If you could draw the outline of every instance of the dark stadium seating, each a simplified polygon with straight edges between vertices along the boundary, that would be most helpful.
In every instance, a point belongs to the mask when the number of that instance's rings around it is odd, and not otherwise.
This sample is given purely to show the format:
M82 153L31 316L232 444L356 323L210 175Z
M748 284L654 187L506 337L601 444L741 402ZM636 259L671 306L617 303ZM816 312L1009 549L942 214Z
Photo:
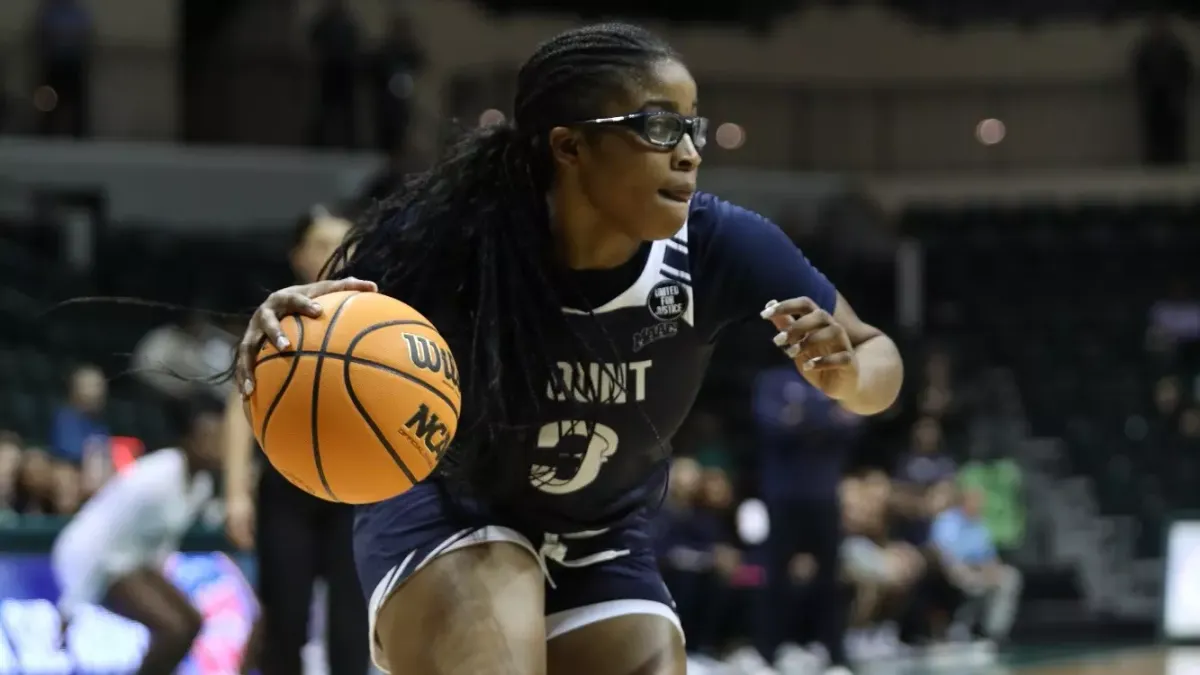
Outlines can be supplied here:
M1175 280L1193 274L1200 252L1200 203L1070 204L1028 202L1017 206L982 203L953 208L913 206L902 217L903 230L924 242L926 251L926 297L931 333L955 336L966 358L1009 366L1017 376L1034 434L1064 439L1073 471L1093 478L1103 512L1141 516L1143 523L1140 547L1147 554L1158 552L1163 509L1200 507L1197 457L1177 454L1181 446L1172 429L1159 429L1153 417L1151 388L1161 375L1178 375L1187 383L1195 376L1194 365L1149 351L1146 346L1147 312L1154 301L1165 296Z
M86 362L100 365L111 379L111 399L105 416L115 434L137 436L154 445L166 441L157 403L128 375L129 356L140 339L151 328L184 315L182 311L105 300L63 305L66 300L86 297L131 298L238 314L256 305L266 290L289 278L286 267L287 236L277 231L268 236L233 236L221 233L174 234L151 226L118 228L97 242L97 259L104 262L92 275L75 274L58 259L60 247L54 235L11 225L0 229L0 319L5 327L0 336L0 428L16 431L36 446L45 442L51 418L65 390L65 380L73 365Z
M963 370L996 364L1010 367L1016 375L1034 434L1063 438L1069 451L1070 470L1093 477L1104 512L1143 517L1143 546L1156 550L1159 528L1151 523L1166 508L1200 508L1200 455L1179 456L1186 444L1156 428L1152 419L1152 385L1163 373L1194 377L1187 363L1166 361L1145 348L1147 308L1200 259L1200 202L1123 204L1028 202L1018 205L970 204L961 207L913 206L902 215L901 229L923 242L926 250L926 298L929 332L955 345ZM91 279L72 274L54 260L54 246L7 229L0 245L0 371L14 375L0 382L0 423L34 439L43 439L69 363L87 361L101 364L112 377L123 373L134 345L148 329L179 315L140 306L84 304L48 311L63 299L83 295L130 296L226 311L245 311L288 275L283 265L287 241L282 233L236 237L223 232L170 234L148 226L114 230L98 244L104 265ZM714 371L704 401L729 413L733 433L750 422L744 400L749 379L762 360L741 358L744 368ZM138 414L145 402L129 378L115 377L109 419L116 433L155 434L153 415ZM892 294L877 292L878 280L857 277L852 269L827 270L860 305ZM758 354L733 342L721 349Z

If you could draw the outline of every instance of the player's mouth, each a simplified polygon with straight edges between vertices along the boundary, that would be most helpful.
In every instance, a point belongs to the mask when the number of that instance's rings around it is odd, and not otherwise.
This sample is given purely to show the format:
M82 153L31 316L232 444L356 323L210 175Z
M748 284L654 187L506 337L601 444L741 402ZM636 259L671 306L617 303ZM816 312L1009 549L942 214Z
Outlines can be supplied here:
M679 203L689 203L694 193L694 189L690 188L677 188L675 189L667 189L659 190L658 194L665 199Z

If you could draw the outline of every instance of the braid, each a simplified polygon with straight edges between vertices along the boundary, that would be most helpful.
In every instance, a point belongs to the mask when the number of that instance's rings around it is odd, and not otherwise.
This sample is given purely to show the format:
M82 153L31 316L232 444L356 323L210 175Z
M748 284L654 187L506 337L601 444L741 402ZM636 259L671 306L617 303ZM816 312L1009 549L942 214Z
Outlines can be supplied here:
M510 499L528 484L531 456L518 459L513 452L531 452L549 383L559 383L557 358L601 361L571 329L562 310L561 264L556 257L547 198L554 175L547 137L550 128L602 115L603 102L623 92L656 62L675 57L667 45L646 30L625 24L600 24L567 31L542 44L519 72L512 122L472 131L453 144L432 168L407 180L396 193L378 205L345 241L329 263L336 275L376 280L381 291L408 303L434 321L451 347L459 364L463 398L459 434L438 468L450 485L481 501L495 503ZM598 401L597 391L580 398ZM582 409L578 419L595 419Z

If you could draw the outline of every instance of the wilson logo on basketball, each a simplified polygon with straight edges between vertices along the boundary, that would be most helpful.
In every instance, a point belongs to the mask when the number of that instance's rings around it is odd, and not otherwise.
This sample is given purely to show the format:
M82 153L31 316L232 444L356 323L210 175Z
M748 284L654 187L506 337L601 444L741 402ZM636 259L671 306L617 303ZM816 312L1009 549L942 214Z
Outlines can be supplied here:
M326 311L319 317L289 316L280 323L284 334L298 349L260 355L254 367L255 387L248 403L255 433L270 462L295 486L326 501L359 504L375 503L396 496L428 477L453 439L462 403L459 370L447 344L427 318L399 300L376 293L344 291L317 298Z
M456 386L459 386L459 376L457 366L453 357L448 350L443 349L423 336L410 333L403 333L402 336L407 345L410 359L413 365L419 369L426 370L436 374L440 374Z
M412 432L412 435L419 439L430 452L439 457L446 450L451 438L450 432L446 424L440 421L438 415L432 412L427 405L421 404L419 408L405 424L405 428Z

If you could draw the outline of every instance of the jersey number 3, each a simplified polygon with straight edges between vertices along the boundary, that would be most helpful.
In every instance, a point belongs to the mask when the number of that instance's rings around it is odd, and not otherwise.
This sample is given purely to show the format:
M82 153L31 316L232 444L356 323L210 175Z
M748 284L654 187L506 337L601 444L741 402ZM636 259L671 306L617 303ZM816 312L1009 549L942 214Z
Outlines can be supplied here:
M581 456L558 453L559 460L554 465L536 464L531 467L530 479L533 486L543 492L556 495L570 494L583 489L596 480L604 463L617 451L618 435L611 427L598 423L593 426L581 421L562 421L545 424L539 431L538 448L552 457L564 440L573 436L586 441L586 448Z

